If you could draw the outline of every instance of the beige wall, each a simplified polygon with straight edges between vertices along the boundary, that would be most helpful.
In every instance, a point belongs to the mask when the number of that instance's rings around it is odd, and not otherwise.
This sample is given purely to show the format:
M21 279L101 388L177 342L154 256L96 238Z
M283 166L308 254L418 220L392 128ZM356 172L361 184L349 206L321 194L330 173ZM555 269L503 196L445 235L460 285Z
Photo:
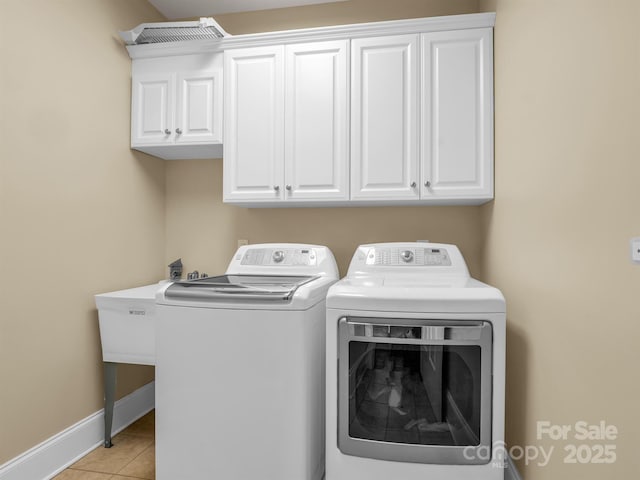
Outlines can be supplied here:
M236 14L215 15L216 19L225 30L232 34L240 34L334 25L338 25L378 21L457 14L474 13L478 11L478 0L348 0L342 2L251 12Z
M181 256L187 269L215 273L224 269L237 240L323 242L334 250L343 274L353 249L361 242L426 239L460 244L474 274L503 289L508 302L507 440L510 445L556 447L549 467L521 466L527 480L559 478L634 478L640 470L636 391L640 308L634 301L640 286L640 267L629 264L628 238L640 235L638 222L640 155L637 114L640 110L639 7L637 0L480 0L479 9L498 12L495 35L496 105L496 201L483 207L295 209L244 209L221 204L222 165L220 160L164 162L129 151L129 60L114 31L161 18L145 1L121 0L51 2L30 0L4 5L0 28L0 263L4 271L0 283L0 464L100 408L102 398L98 329L92 294L154 281L165 274L165 264ZM476 11L477 1L352 0L342 3L217 17L232 34ZM605 421L618 426L617 461L614 465L564 465L565 443L536 440L536 421L564 424ZM121 395L151 379L150 369L125 369ZM29 19L30 36L16 19Z
M549 467L523 467L526 480L568 479L637 478L640 471L640 411L638 407L640 316L640 268L629 261L629 237L639 236L640 174L640 28L640 3L636 0L493 0L480 2L483 9L497 12L495 35L496 146L496 200L483 208L486 237L482 256L485 279L503 289L508 305L508 335L507 436L509 445L556 447ZM617 445L618 461L612 465L565 465L565 445L583 443L570 436L568 441L537 441L536 422L545 420L559 424L572 424L581 420L593 423L603 420L620 428L618 440L586 443Z
M315 243L329 246L333 251L343 276L357 245L368 242L428 240L458 244L468 261L470 270L479 275L481 243L478 238L481 231L481 207L430 207L250 209L222 204L222 160L170 161L167 165L167 252L166 263L181 257L186 271L196 270L210 274L223 272L237 246L237 239L245 239L252 243L275 242L292 242Z
M141 22L161 18L144 0L24 0L2 3L0 19L0 307L0 464L102 408L101 350L93 294L152 282L164 275L164 162L129 151L130 59L117 38L116 30L131 28ZM153 379L150 367L121 368L120 396Z

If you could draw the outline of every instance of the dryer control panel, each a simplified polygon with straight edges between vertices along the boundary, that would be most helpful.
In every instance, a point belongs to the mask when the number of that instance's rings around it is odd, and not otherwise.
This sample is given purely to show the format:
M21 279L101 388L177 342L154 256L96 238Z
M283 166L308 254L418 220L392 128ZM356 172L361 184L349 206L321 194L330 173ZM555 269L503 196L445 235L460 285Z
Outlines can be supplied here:
M347 276L357 276L407 274L416 276L431 275L440 276L444 275L468 278L469 274L464 258L456 245L422 242L393 242L389 243L369 244L359 246L352 258Z
M366 262L367 265L392 266L413 265L418 266L451 266L451 260L446 248L417 247L406 247L393 247L373 248L367 253Z

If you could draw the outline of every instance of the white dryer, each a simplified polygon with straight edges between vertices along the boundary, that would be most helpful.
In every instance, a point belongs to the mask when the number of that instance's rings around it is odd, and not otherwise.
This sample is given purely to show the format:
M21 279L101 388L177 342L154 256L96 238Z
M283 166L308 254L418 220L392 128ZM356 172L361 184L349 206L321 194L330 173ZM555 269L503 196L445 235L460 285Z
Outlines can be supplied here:
M426 243L389 243L359 246L352 259L347 276L330 288L327 298L326 480L425 480L504 480L505 301L500 291L471 278L459 249L453 245Z
M260 244L241 247L233 257L225 275L171 283L157 294L156 392L156 479L161 480L196 480L213 479L236 480L268 479L287 480L321 480L324 470L324 357L325 301L327 289L339 278L334 257L328 248L315 245L287 244Z

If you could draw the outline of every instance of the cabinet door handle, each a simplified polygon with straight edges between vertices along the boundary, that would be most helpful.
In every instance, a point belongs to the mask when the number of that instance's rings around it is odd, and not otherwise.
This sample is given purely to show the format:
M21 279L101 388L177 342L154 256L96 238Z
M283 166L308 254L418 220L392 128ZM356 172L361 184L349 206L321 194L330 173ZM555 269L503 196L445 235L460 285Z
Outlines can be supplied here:
M430 181L426 181L424 184L425 187L429 188L431 187L431 183Z
M273 187L274 191L278 192L280 190L280 186L276 185Z
M164 131L165 135L170 135L171 133L172 132L168 129L165 129Z
M176 129L176 134L180 135L181 133L182 135L182 130L179 128Z
M292 190L292 186L290 185L286 185L286 190L290 192Z
M410 185L411 188L415 188L417 186L416 182L412 182Z

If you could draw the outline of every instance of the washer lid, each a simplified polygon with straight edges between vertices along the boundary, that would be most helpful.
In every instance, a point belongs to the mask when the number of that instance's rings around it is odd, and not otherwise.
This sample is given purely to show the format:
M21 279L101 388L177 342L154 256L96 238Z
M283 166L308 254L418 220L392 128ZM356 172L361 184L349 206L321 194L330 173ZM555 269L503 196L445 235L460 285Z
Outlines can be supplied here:
M290 302L294 294L299 287L318 278L314 276L280 275L259 275L227 274L218 276L176 282L167 288L164 295L168 300L192 300L210 302L217 302L227 300L249 302L275 302L286 303Z

